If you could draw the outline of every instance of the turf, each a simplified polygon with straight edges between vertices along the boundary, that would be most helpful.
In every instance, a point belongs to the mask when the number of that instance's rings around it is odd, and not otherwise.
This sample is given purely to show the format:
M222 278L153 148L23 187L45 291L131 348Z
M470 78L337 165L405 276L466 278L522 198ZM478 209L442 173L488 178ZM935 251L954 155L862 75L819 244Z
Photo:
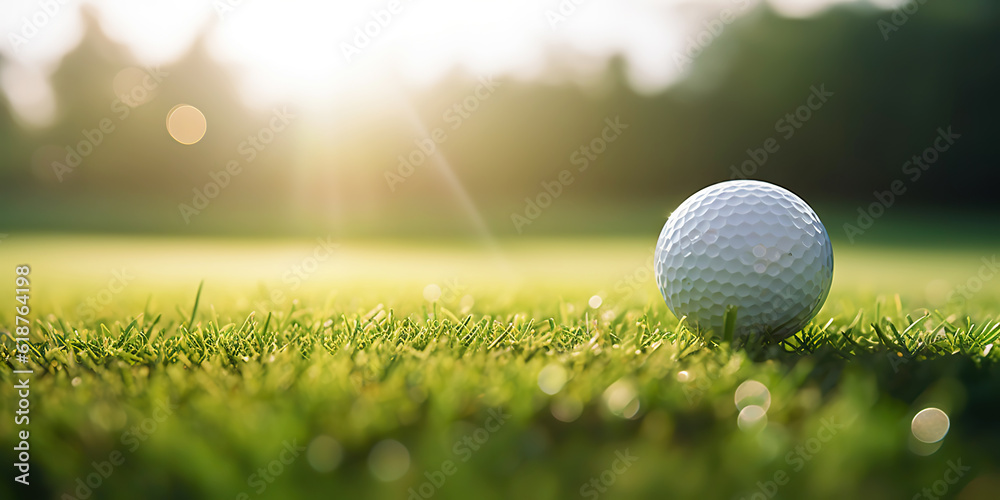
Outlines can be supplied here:
M998 486L998 355L991 346L1000 336L997 287L988 282L975 293L949 294L975 275L989 247L957 250L839 246L833 293L814 323L788 341L727 342L694 334L664 307L647 272L648 241L543 241L506 245L485 257L474 247L391 246L384 243L344 244L297 286L282 276L304 260L319 243L183 242L152 240L39 238L5 242L5 251L33 249L31 461L31 492L7 480L0 491L6 498L95 498L498 498L909 498L924 494L988 499ZM770 389L766 421L740 428L734 392L749 379ZM938 407L950 416L950 431L939 444L924 445L911 437L911 418L926 407ZM113 270L121 268L135 276L108 305L80 306L105 291ZM6 407L16 400L14 374L3 370L0 399ZM11 450L18 425L0 419L0 447ZM17 370L12 336L2 336L0 362ZM13 316L5 307L0 320L9 330Z

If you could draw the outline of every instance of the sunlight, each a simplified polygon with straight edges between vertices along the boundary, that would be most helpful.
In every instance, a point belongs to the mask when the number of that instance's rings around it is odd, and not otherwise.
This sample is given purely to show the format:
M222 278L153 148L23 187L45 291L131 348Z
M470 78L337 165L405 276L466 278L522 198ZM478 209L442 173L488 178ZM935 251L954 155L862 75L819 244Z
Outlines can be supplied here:
M673 0L658 2L639 0L497 0L472 3L460 0L371 0L333 3L320 0L294 0L135 2L124 0L91 0L82 4L57 2L52 13L33 0L17 0L0 6L0 27L9 43L0 44L6 68L19 64L32 68L23 74L48 76L60 59L79 42L82 32L82 11L93 13L107 37L126 46L142 65L168 64L185 55L202 37L211 56L236 74L241 96L249 106L264 108L279 102L298 102L318 111L328 111L346 95L373 95L373 86L402 85L431 86L457 69L472 76L495 75L521 80L568 81L586 85L598 78L611 58L622 55L630 83L639 93L657 93L686 75L685 55L693 37L701 36L705 45L721 33L704 36L705 27L719 19L735 19L757 8L765 0ZM7 82L3 90L27 123L45 124L51 117L44 97ZM767 0L771 7L784 16L806 17L850 0ZM865 0L867 4L883 8L894 8L902 0Z

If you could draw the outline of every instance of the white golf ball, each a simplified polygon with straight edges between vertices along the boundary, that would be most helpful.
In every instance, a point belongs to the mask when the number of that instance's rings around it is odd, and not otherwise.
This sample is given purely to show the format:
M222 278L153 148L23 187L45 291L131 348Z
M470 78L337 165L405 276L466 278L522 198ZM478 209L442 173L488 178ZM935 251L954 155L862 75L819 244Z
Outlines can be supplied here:
M734 305L736 317L734 335L764 334L779 338L785 338L801 330L820 309L830 291L833 271L833 252L828 234L815 212L803 200L784 188L762 181L737 180L718 183L703 189L685 200L670 216L660 233L655 254L656 282L669 308L677 318L686 316L688 325L704 333L723 334L727 308Z

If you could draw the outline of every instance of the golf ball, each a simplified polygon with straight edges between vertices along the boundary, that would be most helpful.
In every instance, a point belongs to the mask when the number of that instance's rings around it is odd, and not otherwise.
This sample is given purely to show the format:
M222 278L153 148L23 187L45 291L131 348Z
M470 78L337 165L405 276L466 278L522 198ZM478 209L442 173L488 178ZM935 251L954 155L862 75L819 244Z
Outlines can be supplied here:
M654 263L657 284L669 308L677 318L686 316L688 325L702 332L723 335L727 309L735 307L735 336L760 333L782 339L800 331L819 310L826 299L832 283L833 263L832 247L827 231L812 208L796 195L781 187L763 181L735 180L711 185L688 198L670 215L659 236Z

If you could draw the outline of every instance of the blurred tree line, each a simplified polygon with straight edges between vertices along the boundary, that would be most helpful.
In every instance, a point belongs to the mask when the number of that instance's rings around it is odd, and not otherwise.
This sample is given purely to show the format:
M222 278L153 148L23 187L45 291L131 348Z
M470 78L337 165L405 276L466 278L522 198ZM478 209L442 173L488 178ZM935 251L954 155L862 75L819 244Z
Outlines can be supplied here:
M1000 5L990 0L929 1L908 17L860 5L839 7L809 19L788 19L760 6L693 53L687 78L655 95L638 94L627 84L625 60L613 59L603 77L589 85L504 80L457 128L444 114L474 92L478 78L458 71L434 88L410 92L416 111L430 131L440 126L448 137L438 148L490 225L500 233L514 230L509 220L569 168L574 175L550 210L567 219L595 214L594 224L620 225L618 209L661 219L680 199L710 183L741 176L777 182L815 203L843 206L847 211L875 201L898 180L906 189L891 202L906 207L1000 209L995 151L1000 107ZM391 107L364 109L328 122L304 120L271 144L200 213L187 222L178 209L232 159L240 159L239 144L267 124L271 110L251 110L241 104L232 76L207 55L202 40L179 62L152 71L163 75L146 103L122 107L112 83L121 69L136 64L125 49L108 40L91 19L83 42L64 59L53 80L60 115L53 126L39 130L19 127L8 106L0 107L0 227L12 230L130 231L184 233L297 233L319 231L380 235L426 227L465 227L465 218L447 180L431 162L415 166L403 183L388 182L386 173L399 174L399 158L419 149L420 136L403 111ZM208 117L209 133L195 146L182 146L170 138L163 124L168 110L178 103L193 104ZM65 146L78 143L106 117L115 126L98 147L60 179L51 162L66 159ZM581 172L571 157L600 136L608 117L629 127ZM914 177L913 155L922 156L947 127L960 136ZM573 54L552 53L553 64Z

